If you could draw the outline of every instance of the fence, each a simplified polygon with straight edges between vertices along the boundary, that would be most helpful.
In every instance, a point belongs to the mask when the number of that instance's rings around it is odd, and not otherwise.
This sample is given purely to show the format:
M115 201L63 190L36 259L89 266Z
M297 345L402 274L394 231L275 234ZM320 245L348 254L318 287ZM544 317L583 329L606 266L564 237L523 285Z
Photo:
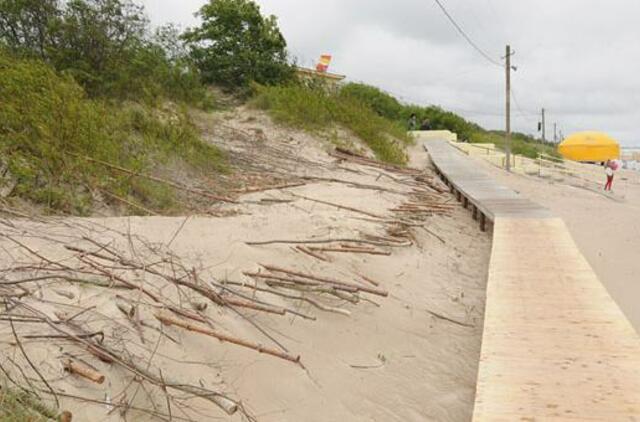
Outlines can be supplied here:
M565 183L592 190L599 191L603 188L605 177L603 168L598 165L569 161L546 155L540 154L537 159L533 159L519 155L511 154L511 172L538 177L558 182ZM506 154L491 144L478 144L451 142L452 145L467 155L478 157L500 168L506 168ZM629 170L619 170L614 185L615 195L624 198L627 194L629 185L640 185L640 173Z

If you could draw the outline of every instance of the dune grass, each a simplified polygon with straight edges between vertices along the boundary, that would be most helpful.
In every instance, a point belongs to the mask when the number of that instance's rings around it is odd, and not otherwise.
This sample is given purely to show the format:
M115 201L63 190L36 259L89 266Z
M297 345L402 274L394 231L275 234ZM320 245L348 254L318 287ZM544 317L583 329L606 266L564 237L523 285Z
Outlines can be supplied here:
M114 171L83 159L87 157L107 162L138 172L153 172L166 165L174 165L186 168L196 174L224 171L224 156L219 149L202 141L188 117L186 108L177 107L153 108L148 105L87 98L83 90L72 78L58 74L49 66L39 61L18 59L0 51L0 152L0 168L8 168L12 182L16 184L11 196L37 203L52 213L87 215L91 213L97 192L105 191L158 211L168 211L177 206L171 188Z
M26 393L12 389L0 384L0 422L49 422L58 420L58 416L55 412L44 405L35 397Z
M405 148L411 141L404 128L399 124L377 114L372 108L355 98L321 86L310 86L302 84L290 84L278 86L257 86L253 104L257 107L268 111L275 121L279 123L317 133L326 134L334 127L339 126L350 131L367 145L379 160L395 164L405 164L407 160Z

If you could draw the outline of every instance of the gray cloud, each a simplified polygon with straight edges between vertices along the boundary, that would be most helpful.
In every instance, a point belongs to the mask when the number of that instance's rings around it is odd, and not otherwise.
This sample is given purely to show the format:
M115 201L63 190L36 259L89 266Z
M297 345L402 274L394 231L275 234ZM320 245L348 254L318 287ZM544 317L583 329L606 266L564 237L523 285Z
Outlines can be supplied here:
M640 118L638 76L640 72L640 51L636 45L640 37L640 2L633 0L441 0L474 41L492 57L499 61L507 42L517 51L512 61L519 67L512 77L517 101L513 111L515 130L535 134L539 110L543 106L548 110L549 128L556 121L565 134L579 130L596 129L608 132L625 144L640 143L635 124ZM334 55L333 71L346 74L351 79L377 85L409 102L441 105L491 129L504 128L504 71L488 62L465 42L450 24L432 0L373 1L369 0L257 0L264 12L277 16L292 53L302 64L311 65L322 52ZM205 0L142 0L155 23L174 22L187 26L196 22L192 15Z

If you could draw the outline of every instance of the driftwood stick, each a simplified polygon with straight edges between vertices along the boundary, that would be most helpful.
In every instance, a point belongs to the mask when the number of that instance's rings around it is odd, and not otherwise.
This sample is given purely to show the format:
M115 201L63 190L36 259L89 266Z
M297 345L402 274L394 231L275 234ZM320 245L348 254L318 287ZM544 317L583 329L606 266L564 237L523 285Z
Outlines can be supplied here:
M309 250L316 252L328 252L347 253L364 254L375 255L390 256L391 254L390 252L373 250L368 249L352 248L342 247L344 248L336 248L314 247L310 247Z
M302 177L303 180L322 181L332 183L339 183L347 185L353 187L366 190L371 190L401 195L406 195L406 192L390 189L375 185L365 184L355 182L351 181L334 178L327 178L321 177L309 176L307 177Z
M360 286L331 279L317 276L313 275L281 268L275 266L269 265L259 264L264 268L272 272L278 272L293 275L299 277L306 278L312 280L330 284L334 286L344 287L352 289L354 288L358 291L362 291L368 293L385 297L388 296L388 292L378 289Z
M79 248L74 246L66 245L66 249L86 255L90 255L100 259L118 263L138 270L147 272L151 274L162 278L170 282L190 289L209 299L220 306L236 306L279 315L285 315L285 310L277 308L263 306L250 302L231 298L227 299L222 297L212 289L206 286L197 284L182 278L169 276L146 266L141 265L123 258L119 256L113 257ZM158 296L150 292L142 287L138 287L120 277L115 276L94 264L94 268L104 273L107 273L124 284L140 289L157 303L164 303Z
M377 287L380 286L380 283L376 281L372 280L372 279L360 274L359 276L365 281Z
M162 312L157 312L155 316L159 321L166 325L172 325L194 332L216 338L222 342L226 342L240 346L258 351L258 352L267 354L296 363L300 362L300 356L295 356L285 353L240 339L229 336L215 331L207 327L201 327L187 321L181 320L168 313Z
M350 316L352 314L347 310L327 306L307 297L295 295L288 294L277 290L264 288L245 283L231 282L228 281L224 284L228 284L251 289L262 292L268 293L285 298L301 301L305 302L310 304L318 309L328 312L338 313L346 316Z
M320 254L315 253L308 248L303 246L296 246L295 249L312 257L322 261L324 262L328 262L328 258L325 257Z
M156 215L159 214L131 201L121 197L105 189L101 188L100 191L109 197L124 204L128 206L139 210L143 212L147 215Z
M216 195L204 191L193 189L183 185L157 177L133 171L110 163L88 157L68 152L67 154L81 158L87 161L95 163L133 176L143 178L163 184L170 186L174 188L209 198L218 201L232 203L237 203L237 202L229 198Z
M295 244L299 245L316 244L324 244L344 242L367 244L377 246L397 247L404 246L412 246L410 242L403 244L387 242L369 240L346 238L337 238L335 239L321 239L299 240L275 240L252 242L245 242L246 245L253 246L262 246L276 244ZM388 223L400 223L394 220ZM409 224L412 226L422 226L417 224Z
M98 384L102 384L105 380L105 376L96 370L82 363L69 359L64 364L65 369L71 373L80 376Z
M279 190L291 188L298 187L306 185L306 182L299 182L297 183L291 183L273 186L259 187L246 189L234 190L235 193L242 194L247 194L252 193L263 192L273 190Z
M324 205L331 206L336 208L353 212L368 216L374 218L384 219L386 217L376 214L351 207L345 206L338 204L312 198L301 195L293 194L295 193L289 193L293 196L309 201L319 203Z

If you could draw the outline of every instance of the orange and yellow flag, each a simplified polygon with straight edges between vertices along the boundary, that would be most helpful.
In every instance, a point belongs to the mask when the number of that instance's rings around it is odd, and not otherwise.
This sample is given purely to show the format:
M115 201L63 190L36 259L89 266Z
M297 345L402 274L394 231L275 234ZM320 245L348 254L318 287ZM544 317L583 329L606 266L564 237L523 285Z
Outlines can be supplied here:
M319 62L316 67L316 71L323 73L327 72L332 59L332 55L323 54L325 55L322 55Z

